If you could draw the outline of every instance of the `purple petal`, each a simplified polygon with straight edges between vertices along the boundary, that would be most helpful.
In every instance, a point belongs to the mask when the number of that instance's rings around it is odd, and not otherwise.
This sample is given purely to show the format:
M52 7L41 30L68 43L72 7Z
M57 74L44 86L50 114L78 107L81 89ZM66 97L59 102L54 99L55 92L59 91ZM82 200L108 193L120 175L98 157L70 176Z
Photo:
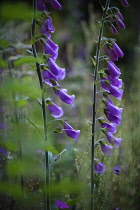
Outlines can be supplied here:
M62 108L57 106L57 105L52 102L52 105L49 104L48 107L50 114L55 118L60 118L63 114L64 113Z
M51 40L52 39L48 39L47 42L54 51L58 50L59 48L60 47Z
M118 18L118 20L116 22L117 27L120 29L125 29L125 25L122 20Z
M118 32L114 25L112 24L109 28L109 29L111 33L116 35L117 33L118 35Z
M119 68L111 61L108 61L108 63L107 67L109 72L112 77L116 77L120 76L121 73Z
M110 146L106 144L102 145L101 144L101 148L103 152L103 153L109 156L111 155L113 148L113 146Z
M69 206L67 205L68 204L59 200L57 200L55 204L57 208L62 209L69 208Z
M49 1L51 5L54 9L59 10L63 7L61 5L57 0L49 0Z
M58 56L58 50L54 51L48 43L46 43L46 46L45 44L44 49L45 53L51 55L51 58L54 60L56 60Z
M121 116L123 109L124 108L119 108L116 106L115 106L112 104L108 102L107 101L105 106L111 114Z
M114 77L110 75L106 76L108 77L108 81L109 79L112 85L118 87L116 88L121 88L123 84L122 81L122 79L119 79Z
M75 95L71 95L71 96L67 94L67 90L65 89L60 89L57 91L55 91L55 94L58 95L61 100L66 103L69 104L73 105L74 99L75 99Z
M53 60L54 59L49 58L48 60L49 66L50 69L53 74L57 76L60 80L63 80L65 78L66 74L66 72L64 68L60 68Z
M105 165L103 163L95 161L96 163L94 165L94 171L99 174L103 173L105 170Z
M106 44L104 45L104 49L108 54L109 56L112 61L118 61L118 57L114 52L112 49L108 48Z
M103 128L107 128L110 132L114 134L115 132L116 134L117 129L115 124L113 123L107 123L105 122L101 124L102 129Z
M106 114L107 118L110 122L114 123L119 126L120 126L120 124L122 120L123 119L119 116L114 115L107 111Z
M44 79L44 80L49 79L59 80L58 79L58 77L54 75L48 70L44 71L42 71L42 75Z
M7 129L7 127L5 123L0 123L0 129Z
M9 152L3 148L0 148L0 153L4 155L8 155Z
M37 9L41 11L42 11L46 9L45 5L42 0L37 0Z
M73 138L77 141L78 138L80 133L80 130L74 130L69 124L65 122L64 127L64 129L66 133L69 137Z
M118 12L117 15L122 21L124 19L122 14L120 13L122 12Z
M49 15L48 18L48 19L44 21L43 25L46 31L49 32L54 33L55 31L55 29L52 23L52 19Z
M119 87L113 86L111 83L109 87L110 94L117 98L118 100L122 100L121 99L123 95L123 90L118 88Z
M120 1L122 5L122 6L127 7L129 6L129 4L127 0L120 0Z
M117 44L114 42L113 43L113 49L112 49L114 53L117 57L123 57L124 55L124 54Z
M117 138L113 136L111 132L106 132L106 136L109 142L109 143L114 144L115 144L117 148L119 148L122 140L122 138Z
M124 166L116 166L113 168L113 172L117 175L120 175L120 173L124 173L124 168L123 170Z

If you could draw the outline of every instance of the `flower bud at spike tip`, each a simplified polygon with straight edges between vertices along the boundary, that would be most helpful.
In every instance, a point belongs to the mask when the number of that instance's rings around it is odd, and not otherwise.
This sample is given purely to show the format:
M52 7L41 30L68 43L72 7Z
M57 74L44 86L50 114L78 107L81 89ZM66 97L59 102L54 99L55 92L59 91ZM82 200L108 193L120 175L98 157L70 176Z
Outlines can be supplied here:
M118 18L118 20L116 22L117 27L120 29L125 29L125 25L122 20Z
M127 0L120 0L120 1L122 5L122 6L127 7L129 6L129 4Z

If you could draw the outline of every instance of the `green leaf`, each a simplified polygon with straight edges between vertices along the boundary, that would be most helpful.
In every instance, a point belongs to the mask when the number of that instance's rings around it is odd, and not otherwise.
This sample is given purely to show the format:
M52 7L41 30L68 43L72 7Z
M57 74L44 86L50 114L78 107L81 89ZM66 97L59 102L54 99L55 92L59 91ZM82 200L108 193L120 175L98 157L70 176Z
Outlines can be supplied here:
M100 82L97 80L95 82L94 80L94 85L96 85Z
M5 48L7 48L10 44L10 42L6 40L2 39L0 39L0 47L4 49Z
M91 59L94 66L96 66L96 63L93 57L90 56Z
M1 59L0 60L0 67L4 68L4 67L8 66L7 65L6 61L5 61Z
M15 3L17 4L11 3L6 3L1 6L0 13L2 18L11 19L19 19L32 18L32 10L29 6L28 4L21 2L23 3Z
M41 63L42 61L42 59L41 58L37 58L30 56L25 56L27 57L22 57L18 59L15 61L14 60L14 64L16 67L24 64L33 63L31 62Z
M28 118L27 119L33 127L37 130L40 135L41 135L42 139L44 139L44 137L43 137L41 132L37 126Z

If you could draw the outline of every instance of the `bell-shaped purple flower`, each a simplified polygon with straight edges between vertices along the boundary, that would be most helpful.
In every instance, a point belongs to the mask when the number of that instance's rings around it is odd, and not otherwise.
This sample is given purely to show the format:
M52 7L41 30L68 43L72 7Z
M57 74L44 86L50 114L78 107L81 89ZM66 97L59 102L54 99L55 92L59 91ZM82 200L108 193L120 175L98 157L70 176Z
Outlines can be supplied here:
M110 94L117 98L118 100L122 100L121 99L123 95L123 90L118 88L119 87L114 86L111 84L110 83L109 90Z
M64 130L68 136L75 139L76 142L78 138L80 133L80 130L74 130L69 124L65 122L64 125Z
M49 18L44 21L43 26L47 32L49 32L54 33L55 31L55 29L52 23L52 19L49 15L48 17Z
M124 55L124 54L118 45L114 42L113 41L112 48L113 46L112 50L117 57L123 57Z
M119 116L114 115L112 114L108 111L105 112L107 118L110 122L114 123L119 126L120 126L120 124L122 120L123 119Z
M108 138L109 143L114 144L115 144L117 148L119 148L122 140L122 138L118 138L114 137L112 133L108 131L106 133L107 140Z
M102 174L105 170L105 165L103 163L99 162L96 160L97 161L93 161L95 162L94 165L94 171L99 174Z
M61 5L57 0L49 0L49 1L51 5L54 9L59 10L63 7Z
M117 33L118 35L118 32L115 26L112 24L109 28L109 29L111 33L116 35Z
M106 43L104 46L104 49L107 54L108 53L109 56L112 61L118 61L118 56L116 56L116 55L112 49L110 47L109 49Z
M120 29L125 29L125 25L121 19L119 17L116 22L117 27Z
M101 125L102 128L107 128L107 130L114 134L115 132L116 134L117 129L115 124L113 123L102 122Z
M51 79L58 80L58 77L52 74L49 70L44 70L46 71L42 71L42 75L44 79L44 80Z
M120 173L124 173L124 166L116 166L113 168L113 172L117 175L120 175Z
M0 129L7 129L7 127L5 123L0 123Z
M37 9L41 11L45 10L46 8L44 2L43 4L43 0L37 0Z
M0 154L7 155L9 154L9 152L3 148L0 147Z
M105 101L105 106L106 108L111 114L121 116L123 109L124 108L119 108L116 106L115 106L107 101L106 103Z
M123 16L120 11L117 13L117 15L122 21L124 19Z
M67 94L67 90L65 89L60 89L62 88L58 89L59 90L55 91L56 96L57 94L61 100L67 104L69 104L73 105L75 97L75 95L69 95Z
M120 1L122 5L122 6L127 7L129 6L129 4L127 0L120 0Z
M108 61L107 67L109 72L112 77L116 77L120 76L121 73L119 68L111 61Z
M108 77L108 80L110 80L110 84L113 84L111 85L118 87L116 88L121 88L123 84L122 81L122 79L119 79L110 75L106 76Z
M103 142L101 142L101 149L103 152L105 154L109 156L111 156L112 150L113 150L113 146L111 146Z
M108 79L104 77L105 78L101 78L100 80L101 82L101 86L104 90L109 91L109 87L110 85L106 80Z
M65 68L61 68L52 60L54 59L49 58L48 61L49 67L52 73L57 76L60 80L63 80L65 78L66 74Z
M51 38L51 34L48 32L46 30L43 25L41 28L41 33L45 35L46 35L47 38Z
M57 200L55 204L57 208L61 209L65 209L70 207L67 205L68 204L59 200Z
M58 45L53 42L49 37L47 41L47 42L54 51L58 51L59 47Z
M55 50L55 52L47 42L46 45L45 44L44 49L45 53L51 55L51 58L54 60L56 60L58 56L58 50Z
M57 119L58 118L60 118L63 114L64 113L62 108L57 106L56 104L51 101L47 100L46 99L47 102L49 111L52 116Z

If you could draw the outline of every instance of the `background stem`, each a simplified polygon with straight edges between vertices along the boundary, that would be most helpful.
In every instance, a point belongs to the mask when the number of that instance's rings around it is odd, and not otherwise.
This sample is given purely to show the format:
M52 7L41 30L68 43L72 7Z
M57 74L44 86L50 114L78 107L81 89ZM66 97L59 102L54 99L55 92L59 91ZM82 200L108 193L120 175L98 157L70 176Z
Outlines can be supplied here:
M104 23L104 19L106 16L107 10L109 6L110 0L107 0L106 3L105 7L103 11L103 14L101 22L101 26L99 32L98 43L96 51L96 57L95 62L96 64L94 73L94 77L93 92L93 99L92 116L92 134L91 151L91 210L95 209L94 208L94 197L93 199L94 193L94 151L95 135L96 118L96 98L97 84L94 82L97 81L97 74L99 66L99 62L100 48L101 40L103 32Z
M46 195L45 200L45 210L49 210L51 209L50 202L50 189L49 191L50 187L50 173L49 160L49 156L48 151L45 151L45 191ZM40 85L40 87L42 91L42 111L44 127L44 138L46 142L47 140L47 121L46 106L44 94L43 87L43 83L40 68L40 64L38 63L36 63L36 68ZM32 23L32 38L36 37L35 36L36 19L37 7L37 1L35 0L33 0L33 5L34 15ZM35 58L37 58L36 47L34 43L32 46L32 48L33 54Z

